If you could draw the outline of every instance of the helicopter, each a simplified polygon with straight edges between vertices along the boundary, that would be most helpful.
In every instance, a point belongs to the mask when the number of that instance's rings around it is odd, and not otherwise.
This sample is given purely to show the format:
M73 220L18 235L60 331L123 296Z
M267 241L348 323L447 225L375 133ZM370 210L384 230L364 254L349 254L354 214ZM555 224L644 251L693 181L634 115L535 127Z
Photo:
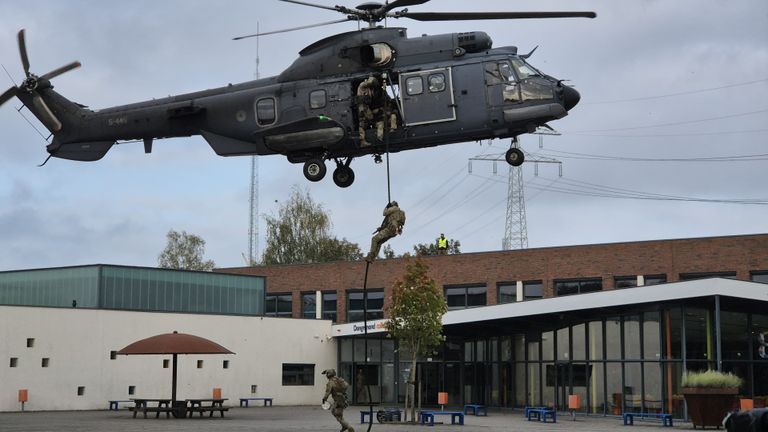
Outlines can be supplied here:
M385 4L366 2L354 8L322 5L294 0L280 1L339 12L346 16L340 20L233 38L237 40L350 21L368 26L320 39L300 51L297 59L279 75L218 88L97 110L71 101L53 90L51 79L81 66L77 60L40 76L31 73L23 28L18 34L18 43L25 79L18 87L13 86L0 95L0 105L17 96L51 133L52 139L46 148L50 157L81 161L101 160L116 142L143 141L145 153L151 153L154 139L201 135L218 156L283 155L292 163L303 164L304 177L313 182L321 181L327 173L326 161L336 162L332 178L337 187L348 187L354 182L353 159L370 154L381 163L381 154L469 141L512 138L505 160L514 167L524 163L524 154L517 146L517 137L563 117L580 101L580 94L572 87L532 66L527 60L535 50L521 55L514 46L493 48L491 37L482 31L408 37L406 28L379 26L382 20L406 18L421 21L596 17L595 12L411 12L406 7L424 4L430 0L395 0Z

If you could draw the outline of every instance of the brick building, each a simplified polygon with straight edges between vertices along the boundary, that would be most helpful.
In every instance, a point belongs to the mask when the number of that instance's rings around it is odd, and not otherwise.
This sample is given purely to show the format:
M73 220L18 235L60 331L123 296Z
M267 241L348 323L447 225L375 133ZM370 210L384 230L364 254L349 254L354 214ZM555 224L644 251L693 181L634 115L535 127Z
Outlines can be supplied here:
M472 253L423 258L438 286L443 286L451 309L472 306L492 305L512 301L552 297L587 292L719 276L744 280L768 281L768 234L631 242ZM319 305L321 316L342 323L362 320L362 292L365 261L229 268L216 271L263 276L267 278L267 315L314 318ZM376 260L370 269L368 282L370 318L382 318L390 287L404 272L406 259ZM350 318L348 311L351 304L354 308Z

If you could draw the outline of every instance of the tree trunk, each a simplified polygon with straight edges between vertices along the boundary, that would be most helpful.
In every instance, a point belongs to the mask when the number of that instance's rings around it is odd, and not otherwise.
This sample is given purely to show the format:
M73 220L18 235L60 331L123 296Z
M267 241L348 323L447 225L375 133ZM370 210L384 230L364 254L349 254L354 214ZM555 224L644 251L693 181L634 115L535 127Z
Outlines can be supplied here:
M416 369L417 361L417 355L415 350L414 352L411 364L410 378L409 380L408 387L411 388L411 393L414 397L416 393L415 390ZM411 403L411 415L412 421L416 422L415 407L415 398L412 398Z

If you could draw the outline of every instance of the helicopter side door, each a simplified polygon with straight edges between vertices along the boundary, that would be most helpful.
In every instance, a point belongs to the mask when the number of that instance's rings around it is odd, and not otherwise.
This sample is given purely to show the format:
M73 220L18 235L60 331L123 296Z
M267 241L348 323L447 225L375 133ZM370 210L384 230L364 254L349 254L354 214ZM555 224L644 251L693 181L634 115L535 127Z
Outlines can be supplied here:
M405 125L409 126L450 121L456 120L456 106L454 98L451 68L438 68L434 69L400 74L399 86L401 93L401 100L402 114Z

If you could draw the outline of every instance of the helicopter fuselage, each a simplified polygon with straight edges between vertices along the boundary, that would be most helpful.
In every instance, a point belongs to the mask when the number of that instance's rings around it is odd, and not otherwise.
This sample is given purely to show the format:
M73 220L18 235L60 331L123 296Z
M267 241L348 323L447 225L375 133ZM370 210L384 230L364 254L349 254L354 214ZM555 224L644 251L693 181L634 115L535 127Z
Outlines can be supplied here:
M152 140L160 138L201 135L219 156L283 154L293 163L334 159L340 167L355 157L485 139L515 137L566 115L579 99L578 92L529 65L515 47L492 48L490 37L482 32L463 33L407 38L404 28L374 28L336 35L317 42L302 50L298 59L278 76L192 93L94 111L69 101L54 91L49 82L41 80L36 90L62 125L47 150L55 157L87 161L101 159L116 141L143 140L147 152L151 152ZM358 86L369 77L375 77L381 88L376 98L362 99L357 93ZM365 120L361 118L361 104L370 104L377 118ZM31 96L20 92L19 97L34 113L37 109Z

